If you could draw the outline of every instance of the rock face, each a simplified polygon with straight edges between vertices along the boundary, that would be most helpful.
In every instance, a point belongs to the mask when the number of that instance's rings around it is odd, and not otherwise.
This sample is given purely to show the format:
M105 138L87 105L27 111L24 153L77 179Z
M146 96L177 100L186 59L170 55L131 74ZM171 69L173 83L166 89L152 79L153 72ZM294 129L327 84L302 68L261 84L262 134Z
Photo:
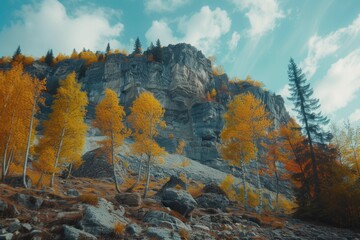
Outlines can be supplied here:
M115 199L121 204L129 206L136 207L140 206L142 203L142 199L139 193L118 193L117 195L116 193Z
M63 61L52 67L37 62L27 68L30 73L48 79L48 89L50 93L54 93L58 85L59 80L64 79L72 70L76 72L79 80L83 85L83 89L87 91L90 103L88 109L88 118L94 118L94 106L103 98L105 88L113 89L117 93L121 103L128 113L133 100L143 91L151 91L166 110L165 117L167 128L161 131L158 140L169 152L174 152L179 140L185 140L187 146L185 150L187 156L200 162L207 163L220 158L217 146L219 142L219 135L224 124L222 115L226 109L226 104L235 95L249 91L264 102L276 126L288 121L289 116L284 106L284 102L281 97L245 82L239 83L230 83L227 75L215 76L212 72L211 63L200 51L188 44L177 44L162 48L163 54L163 59L161 63L150 60L146 54L138 56L132 54L128 56L120 54L112 54L107 56L105 62L99 62L86 66L84 61L71 59ZM210 92L214 87L217 92L216 100L209 102L205 100L206 93ZM175 136L172 140L167 139L170 132Z
M172 216L165 212L159 211L148 211L144 217L143 222L150 224L154 226L163 226L169 228L178 230L183 229L189 230L189 227L185 225L182 221L177 218Z

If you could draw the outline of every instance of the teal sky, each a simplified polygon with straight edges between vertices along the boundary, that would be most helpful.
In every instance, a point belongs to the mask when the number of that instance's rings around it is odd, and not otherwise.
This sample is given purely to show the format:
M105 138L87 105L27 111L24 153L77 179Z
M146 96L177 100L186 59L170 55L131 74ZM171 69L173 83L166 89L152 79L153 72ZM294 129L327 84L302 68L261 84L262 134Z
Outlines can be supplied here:
M12 55L19 44L23 53L38 57L45 54L48 49L52 48L55 54L60 52L69 54L73 48L80 50L84 47L93 50L104 50L108 41L113 48L124 48L131 52L134 40L138 35L145 50L151 41L159 38L163 45L181 42L191 43L207 56L216 55L216 65L222 65L230 77L237 76L244 79L248 75L257 80L264 82L267 89L286 96L287 70L288 59L292 56L305 72L322 104L322 109L333 121L338 122L349 118L353 122L360 123L360 0L195 0L122 0L116 1L104 0L1 0L0 5L0 56Z

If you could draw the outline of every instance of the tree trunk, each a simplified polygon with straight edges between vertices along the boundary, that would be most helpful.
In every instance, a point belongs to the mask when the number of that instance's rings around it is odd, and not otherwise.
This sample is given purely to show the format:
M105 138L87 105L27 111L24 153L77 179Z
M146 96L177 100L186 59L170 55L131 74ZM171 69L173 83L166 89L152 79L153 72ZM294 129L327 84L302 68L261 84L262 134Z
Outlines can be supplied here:
M242 160L241 162L242 174L242 179L243 189L244 193L243 191L244 205L244 209L247 210L247 201L248 201L247 197L246 180L246 170L245 165Z
M7 153L10 141L10 136L9 134L5 147L3 157L2 172L2 181L4 181L6 176L7 162Z
M73 166L74 165L70 163L68 169L68 171L65 178L66 178L66 179L70 177L72 170Z
M279 178L277 169L276 164L276 162L274 162L275 175L276 181L276 197L275 212L277 212L279 207L279 203L278 198L279 200L278 196L279 198Z
M12 162L14 157L14 153L13 148L10 152L10 155L6 164L6 166L4 176L6 177L8 173L9 167L10 169L11 162Z
M257 177L258 192L259 196L259 200L258 213L261 213L262 212L263 202L262 189L260 177L259 170L259 166L258 166L259 164L257 159L256 161Z
M121 191L118 184L116 173L115 163L114 148L114 135L112 132L111 139L111 156L113 168L114 181L115 183L116 191L119 193L121 193Z
M141 175L142 161L142 157L140 157L139 161L138 172L137 179L135 183L129 188L125 191L128 192L132 192L133 189L137 186L141 179Z
M41 184L43 179L44 173L42 172L40 177L36 185L36 188L39 188L40 184Z
M63 142L63 140L65 133L65 127L62 128L61 136L57 152L56 157L54 168L56 169L58 164L60 155ZM55 172L53 172L51 178L50 183L50 187L53 187L54 184Z
M29 130L28 134L28 138L26 148L24 163L23 168L23 183L25 188L28 188L26 181L26 174L28 159L30 146L31 142L31 138L33 126L34 117L35 113L35 110L37 99L35 96L33 100L34 101L33 103L31 115L30 122Z
M147 195L148 191L148 189L150 181L150 165L151 157L149 154L148 157L147 164L146 168L147 166L146 173L146 182L143 198L145 199Z

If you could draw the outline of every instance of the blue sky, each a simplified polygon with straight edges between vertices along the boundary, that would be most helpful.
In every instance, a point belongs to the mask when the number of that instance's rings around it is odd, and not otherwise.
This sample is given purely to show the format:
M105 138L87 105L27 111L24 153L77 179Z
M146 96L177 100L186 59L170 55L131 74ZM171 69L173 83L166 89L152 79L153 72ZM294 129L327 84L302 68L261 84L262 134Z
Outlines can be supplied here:
M322 109L333 121L338 122L348 118L353 122L360 123L360 0L195 0L121 0L117 1L103 0L1 0L0 5L0 56L11 55L20 44L23 53L39 57L52 47L55 53L70 53L74 47L79 51L84 47L93 50L104 50L108 41L115 48L124 48L131 52L134 40L138 35L145 49L153 41L159 38L164 46L171 43L186 42L192 44L208 56L216 56L216 65L222 65L230 77L237 76L241 78L251 75L254 79L264 82L267 89L287 96L287 66L290 56L303 68L315 91L316 97L320 98Z

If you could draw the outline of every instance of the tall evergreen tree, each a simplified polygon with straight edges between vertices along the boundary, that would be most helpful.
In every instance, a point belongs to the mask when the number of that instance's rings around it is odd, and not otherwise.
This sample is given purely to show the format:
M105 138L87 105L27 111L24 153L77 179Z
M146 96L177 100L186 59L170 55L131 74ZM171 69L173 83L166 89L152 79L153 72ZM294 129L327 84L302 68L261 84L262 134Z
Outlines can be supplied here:
M106 49L106 53L109 53L111 49L110 46L110 44L108 42Z
M155 48L153 49L153 53L155 61L160 62L162 62L163 58L163 54L161 44L159 39L157 39Z
M15 58L21 54L21 50L20 45L19 45L14 54L12 58L13 60L17 59Z
M141 54L142 52L141 43L138 37L137 38L134 45L134 53L137 54Z
M52 65L54 61L54 57L52 49L48 50L48 51L45 57L45 63L50 66Z
M320 191L319 175L318 174L317 159L315 155L314 146L316 144L323 145L331 139L331 135L323 130L322 126L328 124L329 120L318 110L320 107L319 100L312 97L313 93L313 90L307 82L305 75L302 71L296 64L291 57L288 67L289 89L291 95L288 99L294 103L294 111L298 113L297 117L302 124L302 129L307 138L307 145L309 149L311 160L311 168L314 180L314 187L315 199L318 198Z

